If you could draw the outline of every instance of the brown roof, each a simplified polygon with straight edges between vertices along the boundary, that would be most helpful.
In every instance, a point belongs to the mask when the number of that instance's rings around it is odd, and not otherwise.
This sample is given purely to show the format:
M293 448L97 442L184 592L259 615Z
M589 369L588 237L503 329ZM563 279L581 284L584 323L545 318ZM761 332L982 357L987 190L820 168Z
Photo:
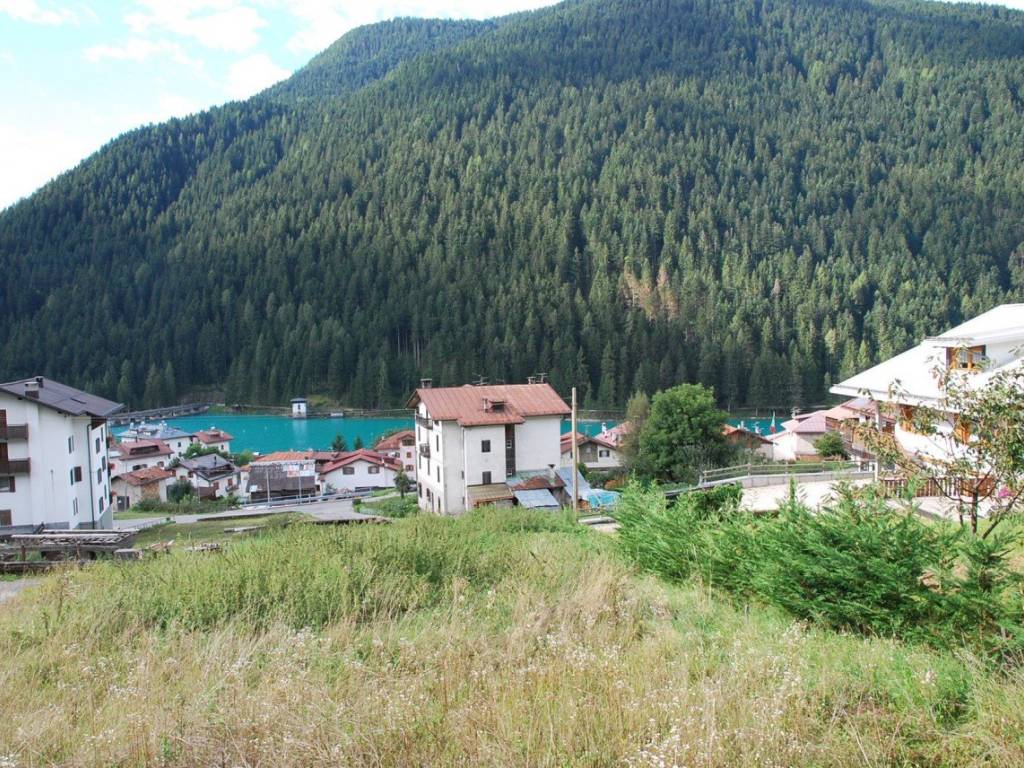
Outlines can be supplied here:
M161 440L140 439L132 442L123 442L116 445L115 448L119 453L122 458L130 458L152 456L170 455L172 452L169 446Z
M449 387L445 388L419 388L409 400L409 407L415 407L422 402L426 407L431 419L442 421L455 420L462 426L509 424L521 423L526 417L545 416L566 416L570 414L570 408L548 383L540 384L527 384Z
M390 469L397 470L400 466L400 462L393 458L368 449L360 449L355 451L339 454L336 460L323 466L320 470L321 474L325 474L358 461L363 461Z
M415 432L411 429L405 429L396 432L381 439L375 444L374 449L378 451L395 450L400 449L403 439L410 439L415 440Z
M291 461L304 460L311 460L316 458L316 452L312 451L279 451L254 458L251 463L256 464Z
M233 436L225 431L217 429L211 429L200 431L195 434L196 438L201 442L205 444L212 444L234 440Z
M159 467L152 467L122 474L117 477L132 486L141 486L165 480L174 476L174 473Z

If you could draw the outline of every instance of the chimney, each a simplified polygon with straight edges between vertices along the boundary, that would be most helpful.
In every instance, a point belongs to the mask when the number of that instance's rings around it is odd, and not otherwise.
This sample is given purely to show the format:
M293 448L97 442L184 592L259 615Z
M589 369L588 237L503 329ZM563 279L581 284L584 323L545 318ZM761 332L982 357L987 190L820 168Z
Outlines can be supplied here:
M551 482L554 483L556 482L558 478L557 474L555 470L555 464L548 464L548 477Z
M25 396L34 399L39 399L39 390L43 388L43 377L38 376L31 380L26 382L25 387Z
M420 381L420 387L426 389L432 388L432 378L422 378Z

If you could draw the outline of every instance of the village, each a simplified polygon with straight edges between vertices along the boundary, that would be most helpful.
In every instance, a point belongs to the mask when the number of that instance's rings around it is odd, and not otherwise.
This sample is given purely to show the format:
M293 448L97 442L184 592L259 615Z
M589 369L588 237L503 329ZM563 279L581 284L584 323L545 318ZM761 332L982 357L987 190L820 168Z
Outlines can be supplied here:
M421 512L456 515L484 505L551 510L573 507L596 513L613 511L619 493L590 483L586 477L614 478L625 470L624 443L632 426L627 420L593 435L562 430L573 409L548 382L437 387L425 379L407 401L415 425L380 437L371 447L274 451L261 456L233 451L234 436L215 426L190 433L164 423L135 423L115 437L107 423L123 406L43 377L0 384L0 537L51 530L101 530L114 528L117 514L190 495L202 501L226 501L242 508L345 499L387 490L413 495ZM1002 305L831 387L833 394L846 399L828 408L793 415L775 431L764 435L740 425L722 424L722 434L744 463L735 468L709 468L698 480L706 486L735 481L747 487L786 484L794 477L806 483L867 478L905 489L898 460L880 456L863 436L864 425L893 438L903 457L921 465L949 462L971 440L970 425L948 412L936 430L926 431L915 425L915 411L943 403L943 370L978 387L1020 364L1024 342L1024 305ZM293 399L292 416L306 418L306 398ZM847 463L821 464L821 460L838 458Z

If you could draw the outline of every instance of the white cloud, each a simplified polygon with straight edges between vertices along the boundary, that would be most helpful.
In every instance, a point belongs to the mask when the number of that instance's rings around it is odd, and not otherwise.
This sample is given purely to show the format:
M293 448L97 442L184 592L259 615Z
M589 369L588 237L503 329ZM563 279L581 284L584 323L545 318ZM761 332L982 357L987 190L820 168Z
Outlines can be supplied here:
M203 61L188 56L180 45L171 41L157 41L140 38L131 38L122 44L118 45L96 45L85 50L84 57L89 61L94 63L105 60L129 61L142 62L158 56L165 55L176 63L199 69L203 68Z
M233 99L244 99L249 97L289 76L291 72L275 64L268 55L260 53L249 56L234 63L229 70L226 86L226 90Z
M66 7L54 9L42 7L36 0L0 0L0 12L5 14L17 20L35 24L56 25L77 21L78 16L75 11Z
M238 52L250 50L261 42L259 30L267 24L255 8L237 0L139 0L136 4L141 9L124 17L125 22L136 35L144 36L150 33L163 34L170 33L192 39L210 49Z

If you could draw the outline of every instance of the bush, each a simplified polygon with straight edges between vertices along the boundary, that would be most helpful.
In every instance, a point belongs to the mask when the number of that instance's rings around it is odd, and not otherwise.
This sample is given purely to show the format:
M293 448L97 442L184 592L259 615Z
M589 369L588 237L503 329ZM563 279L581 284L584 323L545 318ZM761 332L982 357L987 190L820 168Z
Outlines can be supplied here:
M835 432L827 432L814 443L817 453L823 458L840 458L845 459L849 457L841 436Z
M622 550L644 568L676 581L696 574L715 587L782 608L794 616L835 629L921 641L945 648L966 644L1004 658L1024 652L1024 626L1021 622L1020 576L1007 567L1008 541L988 541L966 536L961 529L927 524L911 509L894 510L877 494L845 491L832 507L813 512L792 496L775 517L759 517L738 510L733 497L686 494L670 505L660 493L633 485L627 489L614 515L620 523L619 539Z

